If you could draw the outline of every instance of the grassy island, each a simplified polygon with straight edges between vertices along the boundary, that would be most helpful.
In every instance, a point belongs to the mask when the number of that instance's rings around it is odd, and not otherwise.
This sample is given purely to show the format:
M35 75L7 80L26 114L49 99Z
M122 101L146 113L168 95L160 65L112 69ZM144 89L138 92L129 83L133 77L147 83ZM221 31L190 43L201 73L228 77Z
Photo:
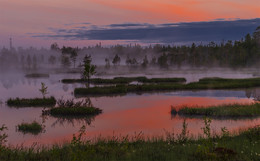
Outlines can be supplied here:
M236 79L214 78L204 78L197 81L199 82L194 82L186 84L174 83L164 83L154 84L132 85L119 85L107 87L103 87L81 88L77 88L74 90L74 94L77 95L99 95L120 94L124 94L132 92L146 92L174 90L196 90L217 89L234 89L245 88L256 87L260 86L260 78L256 78Z
M74 102L73 98L72 100L58 100L57 102L58 106L56 107L51 108L44 111L43 112L44 115L58 116L71 117L75 117L95 115L99 114L103 111L101 109L94 107L93 106L90 101L91 100L87 99L84 101Z
M30 133L36 135L40 133L41 131L42 133L43 127L43 126L37 122L35 121L31 123L22 123L17 126L18 127L18 131L25 133L23 134Z
M94 78L90 79L90 83L97 84L127 84L136 81L142 83L182 83L186 82L186 79L184 78L149 78L151 79L144 77L116 77L112 79L110 79ZM83 79L63 79L62 82L65 83L87 83L87 81Z
M177 114L185 116L202 116L222 118L235 118L246 117L250 118L251 117L255 117L260 116L260 103L255 103L253 104L231 104L214 106L202 107L199 106L193 107L184 106L182 107L178 110L175 109L177 108L172 107L171 112L173 114Z
M17 98L13 99L11 98L7 100L7 104L8 106L23 107L37 107L50 106L54 106L56 103L56 99L54 97L50 97L48 98L33 98L29 99L21 98Z

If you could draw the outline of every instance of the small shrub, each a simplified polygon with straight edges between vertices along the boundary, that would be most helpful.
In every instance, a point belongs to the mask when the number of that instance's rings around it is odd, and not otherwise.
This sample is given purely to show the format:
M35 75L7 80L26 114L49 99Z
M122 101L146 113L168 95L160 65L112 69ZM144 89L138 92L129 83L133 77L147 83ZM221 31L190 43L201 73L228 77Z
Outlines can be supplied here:
M39 90L41 93L44 99L45 97L45 95L48 94L47 90L48 86L47 88L43 82L41 82L41 88Z

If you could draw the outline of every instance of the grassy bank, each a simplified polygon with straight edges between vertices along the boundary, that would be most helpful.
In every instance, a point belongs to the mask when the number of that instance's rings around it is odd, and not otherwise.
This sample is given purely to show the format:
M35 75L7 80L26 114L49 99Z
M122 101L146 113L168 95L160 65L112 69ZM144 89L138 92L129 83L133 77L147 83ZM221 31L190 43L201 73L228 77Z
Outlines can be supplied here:
M187 137L187 125L184 124L184 128L181 134L177 135L173 133L168 133L165 138L160 137L148 138L144 139L141 133L131 137L128 136L124 137L114 137L105 139L99 138L94 141L82 141L83 132L74 136L71 142L63 145L58 145L48 148L35 149L35 147L29 148L13 148L2 146L0 146L0 160L57 160L70 161L74 160L99 161L112 161L116 160L137 161L190 161L197 160L226 161L255 161L259 160L260 154L260 127L255 127L236 135L232 135L227 131L223 130L222 134L218 135L211 135L210 123L207 119L203 129L205 137L197 140Z
M96 78L90 79L90 83L97 84L127 84L136 81L143 83L179 83L186 82L186 79L184 78L153 78L149 79L145 77L116 77L112 79L108 79ZM87 83L87 81L83 79L64 79L63 78L62 83Z
M197 82L194 82L186 84L168 83L154 84L132 85L120 85L108 87L104 87L82 88L76 88L73 92L77 95L100 95L119 94L124 94L130 92L145 92L156 91L177 90L195 90L216 89L230 89L247 88L260 86L260 78L238 79L233 79L211 78L203 78L205 79L201 79Z
M17 130L25 134L28 133L30 133L36 135L40 133L41 131L42 133L43 127L43 126L37 122L35 121L31 123L22 123L18 125L17 126Z
M21 98L17 98L13 99L11 98L7 100L7 104L8 106L23 107L37 107L50 106L54 106L56 103L56 99L54 97L50 97L48 98L33 98L29 99Z
M234 104L222 105L214 106L202 107L198 106L194 107L184 106L177 110L173 107L172 106L171 113L173 114L177 114L187 116L201 116L225 118L230 118L249 117L253 117L260 116L260 105L259 103L255 103L253 104Z

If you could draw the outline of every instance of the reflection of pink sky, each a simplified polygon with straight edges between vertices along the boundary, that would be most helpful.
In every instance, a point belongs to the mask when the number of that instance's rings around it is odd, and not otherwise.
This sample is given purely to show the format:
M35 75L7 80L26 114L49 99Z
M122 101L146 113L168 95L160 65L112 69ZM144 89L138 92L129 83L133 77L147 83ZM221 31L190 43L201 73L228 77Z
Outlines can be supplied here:
M76 23L76 24L88 22L94 25L105 25L119 23L150 23L154 24L183 22L208 21L220 18L229 19L233 19L238 18L243 19L247 19L260 17L260 10L259 12L260 3L256 0L239 1L235 0L228 1L222 0L200 1L188 0L177 0L173 1L167 0L115 0L76 0L72 1L64 0L47 0L43 1L25 0L14 1L6 0L0 0L0 19L1 23L0 28L1 42L5 42L2 45L8 46L8 39L11 35L16 41L15 46L24 46L37 45L38 47L43 46L49 46L53 41L57 41L60 45L65 45L69 44L82 46L95 44L95 41L83 40L77 41L47 40L35 38L31 38L27 33L49 33L48 28L64 28L64 24ZM105 44L110 42L108 41L102 41ZM113 44L118 43L113 40Z
M198 97L188 97L168 96L153 95L149 96L116 97L114 98L104 97L93 100L94 105L103 109L104 109L104 113L96 117L92 125L87 127L87 138L94 138L100 135L104 137L112 136L113 134L117 136L122 135L134 135L135 133L143 132L145 136L158 136L164 134L164 129L171 132L173 128L175 133L180 133L182 126L183 118L177 116L171 118L170 109L170 105L180 105L184 104L189 105L210 105L234 103L249 103L252 101L248 99L227 98L225 99ZM64 127L57 125L54 127L49 127L57 119L49 118L46 122L46 133L40 134L39 136L33 137L29 135L24 136L18 133L11 133L9 141L11 143L24 143L24 145L30 145L34 142L38 142L41 144L47 144L58 143L71 140L73 134L79 130L82 124L75 124L74 127L68 124L64 124ZM260 123L260 119L248 120L213 120L212 127L217 133L223 127L227 127L228 130L236 130L256 125ZM203 125L203 120L199 119L187 119L189 133L196 135L202 133L201 128Z

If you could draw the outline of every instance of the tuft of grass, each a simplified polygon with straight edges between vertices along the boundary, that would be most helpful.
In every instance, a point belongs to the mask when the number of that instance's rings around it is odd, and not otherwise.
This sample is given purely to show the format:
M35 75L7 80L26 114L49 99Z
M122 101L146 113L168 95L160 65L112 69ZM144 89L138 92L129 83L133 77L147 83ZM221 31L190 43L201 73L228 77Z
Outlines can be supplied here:
M30 133L36 135L43 131L43 126L37 122L35 121L31 123L22 123L18 125L17 124L18 130L19 131L25 133L23 134Z
M94 107L93 106L90 101L89 99L83 100L75 103L73 99L65 101L66 100L58 100L57 102L58 106L44 111L43 112L44 115L61 116L75 116L73 117L83 116L96 115L101 113L102 111L101 109Z
M53 97L49 97L51 98L33 98L29 99L21 98L17 98L13 99L11 98L7 100L7 105L11 106L20 107L35 107L50 106L54 106L56 103L56 99Z
M255 103L251 104L230 104L214 106L203 107L197 106L191 106L193 107L185 106L181 107L178 111L174 108L172 108L172 112L176 112L178 113L177 114L185 116L205 116L221 118L230 118L249 117L255 117L260 116L260 103Z
M33 73L31 74L26 74L25 77L30 78L49 78L49 74Z

